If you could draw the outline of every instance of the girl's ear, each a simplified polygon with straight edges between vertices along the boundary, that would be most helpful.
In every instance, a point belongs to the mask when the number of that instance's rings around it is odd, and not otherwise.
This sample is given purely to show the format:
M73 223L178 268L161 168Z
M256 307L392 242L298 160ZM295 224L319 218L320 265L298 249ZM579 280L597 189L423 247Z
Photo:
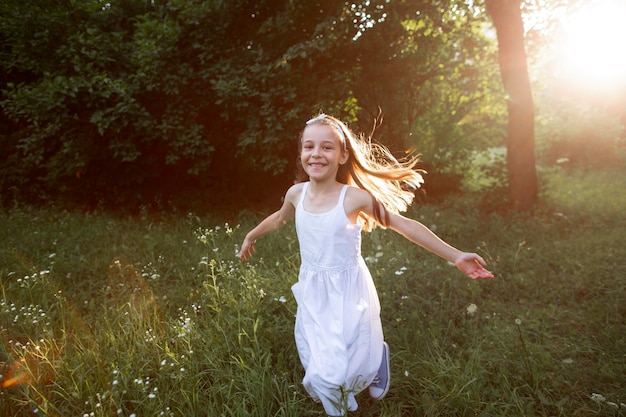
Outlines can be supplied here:
M348 161L349 157L349 151L347 150L342 150L342 151L339 162L341 166L342 165L343 165Z

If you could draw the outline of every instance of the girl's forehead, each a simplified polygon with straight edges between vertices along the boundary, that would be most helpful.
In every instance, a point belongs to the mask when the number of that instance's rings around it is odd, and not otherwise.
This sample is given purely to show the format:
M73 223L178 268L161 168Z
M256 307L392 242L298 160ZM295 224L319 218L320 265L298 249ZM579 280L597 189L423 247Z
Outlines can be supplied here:
M309 140L317 141L326 140L330 140L340 142L340 139L338 134L332 126L324 124L312 124L305 127L302 136L302 141Z

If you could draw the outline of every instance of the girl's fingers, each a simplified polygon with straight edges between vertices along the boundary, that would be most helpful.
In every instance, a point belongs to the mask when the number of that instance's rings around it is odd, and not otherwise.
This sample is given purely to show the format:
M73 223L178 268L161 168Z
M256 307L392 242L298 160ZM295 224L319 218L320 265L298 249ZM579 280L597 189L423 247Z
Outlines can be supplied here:
M237 255L242 262L245 262L248 258L252 256L253 255L251 254L255 252L255 250L253 245L249 247L244 249L244 246Z

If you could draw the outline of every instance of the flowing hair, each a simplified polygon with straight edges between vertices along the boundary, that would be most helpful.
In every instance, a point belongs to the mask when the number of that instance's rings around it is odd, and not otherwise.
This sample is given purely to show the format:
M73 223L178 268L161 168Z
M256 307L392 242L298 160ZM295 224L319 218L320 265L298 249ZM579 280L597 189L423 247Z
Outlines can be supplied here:
M331 126L337 133L344 149L350 153L347 162L340 166L337 176L337 180L342 183L351 185L368 191L372 196L374 212L373 218L361 212L358 217L363 224L364 230L369 231L377 224L387 228L389 220L388 211L396 213L405 211L412 202L415 196L415 189L419 188L424 181L421 174L426 172L415 167L420 162L418 156L410 156L400 161L383 145L373 142L371 137L357 136L339 119L325 114L321 114L307 122L307 125L320 124ZM308 181L308 178L298 159L298 172L296 176L296 182Z

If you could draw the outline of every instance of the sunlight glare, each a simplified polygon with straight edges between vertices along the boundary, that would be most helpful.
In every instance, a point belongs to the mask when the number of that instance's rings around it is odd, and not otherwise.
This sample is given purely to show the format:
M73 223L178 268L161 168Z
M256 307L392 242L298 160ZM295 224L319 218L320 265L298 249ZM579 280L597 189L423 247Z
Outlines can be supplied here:
M564 54L563 63L567 72L578 82L587 83L608 87L613 83L623 81L626 77L626 56L624 45L626 38L626 28L623 24L626 19L626 5L620 2L605 1L593 8L588 7L568 17L564 24L567 38L561 52Z

